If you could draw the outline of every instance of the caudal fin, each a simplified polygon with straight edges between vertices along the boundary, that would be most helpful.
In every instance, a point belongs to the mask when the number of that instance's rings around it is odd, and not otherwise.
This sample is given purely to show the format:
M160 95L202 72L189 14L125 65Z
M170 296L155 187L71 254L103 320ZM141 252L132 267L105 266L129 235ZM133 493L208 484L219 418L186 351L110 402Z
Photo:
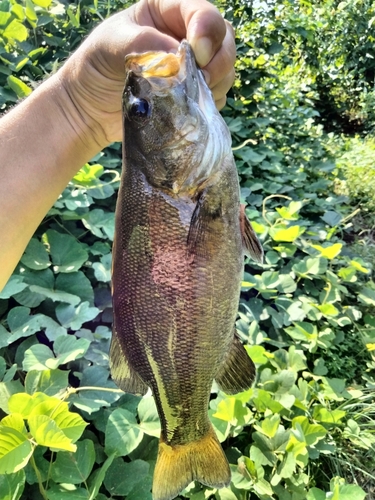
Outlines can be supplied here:
M187 444L171 446L160 440L158 455L154 473L153 486L153 500L171 500L177 496L190 482L196 480L208 486L216 488L221 488L229 485L231 478L231 473L227 459L212 427L211 427L208 433L198 441L195 441Z

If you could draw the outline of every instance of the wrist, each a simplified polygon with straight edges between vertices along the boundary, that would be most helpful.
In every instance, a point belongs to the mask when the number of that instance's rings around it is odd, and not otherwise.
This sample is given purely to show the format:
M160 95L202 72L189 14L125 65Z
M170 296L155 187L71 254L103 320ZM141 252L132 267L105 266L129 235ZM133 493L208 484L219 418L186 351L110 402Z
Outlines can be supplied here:
M77 157L77 153L82 159L82 164L88 161L99 152L108 145L111 141L106 138L105 133L102 127L85 109L85 107L80 105L80 100L76 94L79 93L78 85L72 81L74 74L66 78L66 74L69 74L69 69L65 70L64 67L49 79L51 94L54 102L54 106L66 135L68 149Z

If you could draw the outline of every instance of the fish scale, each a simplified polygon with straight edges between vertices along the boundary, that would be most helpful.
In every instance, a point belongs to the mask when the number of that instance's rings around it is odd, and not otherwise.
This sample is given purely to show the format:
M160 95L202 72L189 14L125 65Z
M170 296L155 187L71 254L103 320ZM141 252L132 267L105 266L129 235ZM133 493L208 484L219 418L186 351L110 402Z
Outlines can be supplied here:
M227 486L230 480L229 465L208 418L208 406L213 379L230 394L251 387L255 373L254 366L234 332L243 269L244 241L241 228L248 228L247 241L251 240L261 256L261 249L240 209L238 176L230 148L230 137L227 127L214 107L211 94L196 66L190 46L184 40L176 56L154 53L126 56L127 80L124 93L124 168L117 202L112 285L114 316L114 327L110 356L112 377L124 391L142 394L151 386L161 423L161 433L158 457L154 473L153 496L155 500L171 500L194 479L213 487ZM212 137L212 127L223 137ZM199 108L207 100L207 110ZM181 137L181 126L188 131ZM172 62L171 76L167 66Z

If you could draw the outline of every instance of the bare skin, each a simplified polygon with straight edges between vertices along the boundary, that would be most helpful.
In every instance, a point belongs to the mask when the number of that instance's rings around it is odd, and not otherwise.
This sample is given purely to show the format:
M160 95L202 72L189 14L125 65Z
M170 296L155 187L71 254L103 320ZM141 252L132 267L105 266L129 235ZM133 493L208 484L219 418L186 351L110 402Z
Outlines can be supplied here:
M130 8L113 16L98 26L58 72L37 88L32 95L0 119L0 290L4 287L30 239L44 216L62 191L81 166L111 142L122 140L121 99L125 76L124 69L124 58L127 53L154 50L174 51L182 38L187 38L194 50L198 62L203 69L219 109L224 106L227 92L233 83L234 76L235 46L233 29L222 18L217 9L205 0L142 0Z

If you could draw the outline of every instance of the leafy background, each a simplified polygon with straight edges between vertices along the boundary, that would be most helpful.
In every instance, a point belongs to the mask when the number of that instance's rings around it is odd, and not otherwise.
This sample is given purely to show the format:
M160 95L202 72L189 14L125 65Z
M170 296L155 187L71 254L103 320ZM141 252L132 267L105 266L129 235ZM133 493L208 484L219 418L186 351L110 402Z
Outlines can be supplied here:
M223 113L233 136L233 149L241 181L241 195L266 252L264 265L246 262L237 329L259 371L255 387L244 393L230 397L213 389L210 416L230 462L233 479L229 488L216 491L192 483L179 498L228 500L269 499L292 500L358 500L375 497L374 421L375 353L374 217L375 197L374 141L375 9L372 1L314 1L270 0L266 2L231 0L216 4L237 29L237 80ZM151 395L141 398L120 392L110 378L108 359L112 317L110 290L111 247L114 233L114 210L121 169L121 144L113 144L83 167L65 189L36 232L0 298L0 487L2 500L34 499L64 500L121 498L149 500L160 425ZM55 71L98 21L129 4L119 1L1 0L0 5L0 109L4 112L29 93L49 74Z

